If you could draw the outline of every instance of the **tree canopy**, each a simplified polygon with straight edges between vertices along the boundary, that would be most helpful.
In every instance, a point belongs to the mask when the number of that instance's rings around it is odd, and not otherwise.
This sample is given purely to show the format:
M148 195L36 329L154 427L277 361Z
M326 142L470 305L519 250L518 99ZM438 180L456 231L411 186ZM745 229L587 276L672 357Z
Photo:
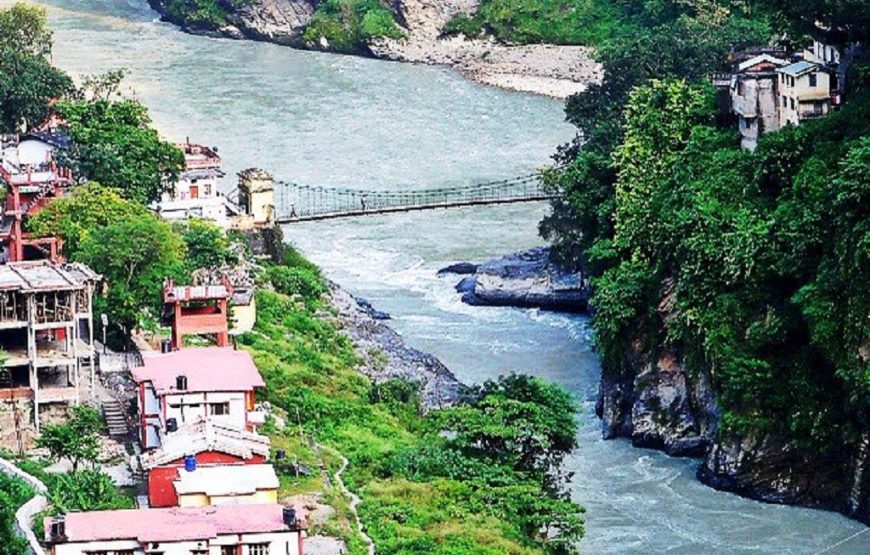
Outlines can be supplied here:
M60 102L57 106L58 113L66 122L66 128L75 145L64 154L66 163L71 166L78 179L82 181L92 180L114 188L124 197L145 204L158 200L163 192L169 190L177 179L184 164L184 154L171 143L161 140L156 130L151 127L151 121L146 108L132 100L109 101L98 98L93 100L77 100Z
M65 422L57 424L45 424L42 428L40 435L37 439L37 445L47 449L54 460L58 461L64 459L69 460L72 465L72 472L76 472L82 462L94 463L99 455L99 433L103 427L102 416L96 409L82 405L73 408L71 417Z

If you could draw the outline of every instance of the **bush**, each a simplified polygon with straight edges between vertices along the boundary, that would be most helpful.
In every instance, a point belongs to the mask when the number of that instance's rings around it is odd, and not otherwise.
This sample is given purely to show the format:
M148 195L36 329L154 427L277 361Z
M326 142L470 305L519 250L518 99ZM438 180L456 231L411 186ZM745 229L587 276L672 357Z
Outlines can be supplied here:
M19 555L26 552L27 545L25 540L17 536L15 529L15 513L19 507L29 500L35 493L27 484L17 478L0 473L0 555Z
M291 268L283 266L273 266L267 270L266 274L269 281L277 292L289 296L299 296L308 302L319 300L320 296L328 291L319 275L305 268Z
M328 0L320 4L303 34L303 39L314 44L324 37L334 49L346 51L355 51L364 49L367 42L375 37L400 38L404 33L396 23L393 12L376 0Z

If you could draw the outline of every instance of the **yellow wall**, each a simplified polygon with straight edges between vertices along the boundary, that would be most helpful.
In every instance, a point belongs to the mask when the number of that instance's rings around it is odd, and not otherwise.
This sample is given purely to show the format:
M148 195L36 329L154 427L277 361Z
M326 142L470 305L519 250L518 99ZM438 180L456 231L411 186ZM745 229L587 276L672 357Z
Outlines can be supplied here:
M242 332L250 331L253 329L256 319L256 309L255 300L252 299L251 304L246 306L233 306L231 310L233 324L232 331L241 333Z
M212 505L213 506L231 503L238 504L270 504L277 503L278 497L278 493L277 489L269 489L267 490L258 490L254 495L234 496L216 496L210 497L204 494L187 494L179 496L179 506L184 507L192 507Z

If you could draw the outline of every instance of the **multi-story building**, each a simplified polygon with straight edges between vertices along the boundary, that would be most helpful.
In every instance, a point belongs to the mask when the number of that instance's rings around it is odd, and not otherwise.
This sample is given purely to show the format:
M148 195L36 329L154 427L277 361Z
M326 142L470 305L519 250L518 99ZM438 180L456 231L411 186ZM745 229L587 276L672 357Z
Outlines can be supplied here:
M738 117L739 130L741 134L741 147L753 151L761 134L779 129L780 125L778 109L778 78L777 69L790 65L787 60L769 53L762 53L738 62L732 75L730 87L731 109Z
M242 430L252 430L264 422L263 414L255 410L255 390L265 384L249 353L229 347L207 347L168 352L143 352L143 366L132 369L133 379L137 383L141 446L146 449L159 448L167 435L176 432L180 426L205 420Z
M821 117L827 114L831 108L831 85L830 74L821 65L803 60L777 69L778 79L779 107L779 117L780 125L797 125L806 120Z
M214 285L178 286L171 280L165 280L163 294L164 305L163 324L171 328L170 342L172 350L183 349L185 335L209 335L214 337L216 346L223 347L229 345L229 313L228 303L233 294L233 289L228 280L224 279L224 284Z
M170 507L180 505L179 493L176 484L191 467L200 474L214 467L264 466L270 451L270 441L268 437L249 431L218 423L213 420L204 420L180 426L177 431L164 436L161 447L143 454L137 463L147 475L148 500L151 507ZM269 480L259 482L248 480L247 484L253 485L255 489L264 489L272 484ZM220 487L224 487L225 480L213 480Z
M250 504L176 508L134 509L69 513L61 517L47 517L44 522L45 539L53 555L302 555L305 521L297 509L276 504Z
M0 399L9 400L0 404L0 444L21 448L34 433L38 435L41 421L65 410L67 406L84 401L94 378L94 332L92 324L92 297L100 276L83 264L54 264L47 261L25 261L0 265L0 345L5 353L0 372Z
M169 220L185 220L193 218L210 219L222 227L227 227L229 217L239 213L238 207L218 190L219 181L225 175L221 168L222 162L215 148L188 142L177 145L185 154L185 167L173 189L163 194L160 201L155 207L162 218Z

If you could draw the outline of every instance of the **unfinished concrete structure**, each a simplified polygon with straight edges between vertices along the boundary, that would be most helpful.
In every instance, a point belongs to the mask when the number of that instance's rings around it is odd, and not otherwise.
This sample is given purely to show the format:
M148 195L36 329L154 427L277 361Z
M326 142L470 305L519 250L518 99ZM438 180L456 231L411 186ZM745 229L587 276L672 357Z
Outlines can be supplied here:
M780 129L777 92L778 78L777 69L789 65L788 59L766 52L748 58L738 62L732 75L730 89L731 109L737 115L742 149L755 150L760 134Z
M171 279L167 279L164 285L164 303L163 324L171 327L171 342L172 350L182 349L184 335L214 335L216 346L223 347L229 345L228 324L228 302L234 292L228 281L218 285L177 286Z
M0 347L7 353L0 372L0 444L20 449L34 434L38 434L41 420L60 410L84 400L93 382L95 353L93 346L92 304L93 292L101 277L83 264L54 264L47 261L27 261L0 265Z

